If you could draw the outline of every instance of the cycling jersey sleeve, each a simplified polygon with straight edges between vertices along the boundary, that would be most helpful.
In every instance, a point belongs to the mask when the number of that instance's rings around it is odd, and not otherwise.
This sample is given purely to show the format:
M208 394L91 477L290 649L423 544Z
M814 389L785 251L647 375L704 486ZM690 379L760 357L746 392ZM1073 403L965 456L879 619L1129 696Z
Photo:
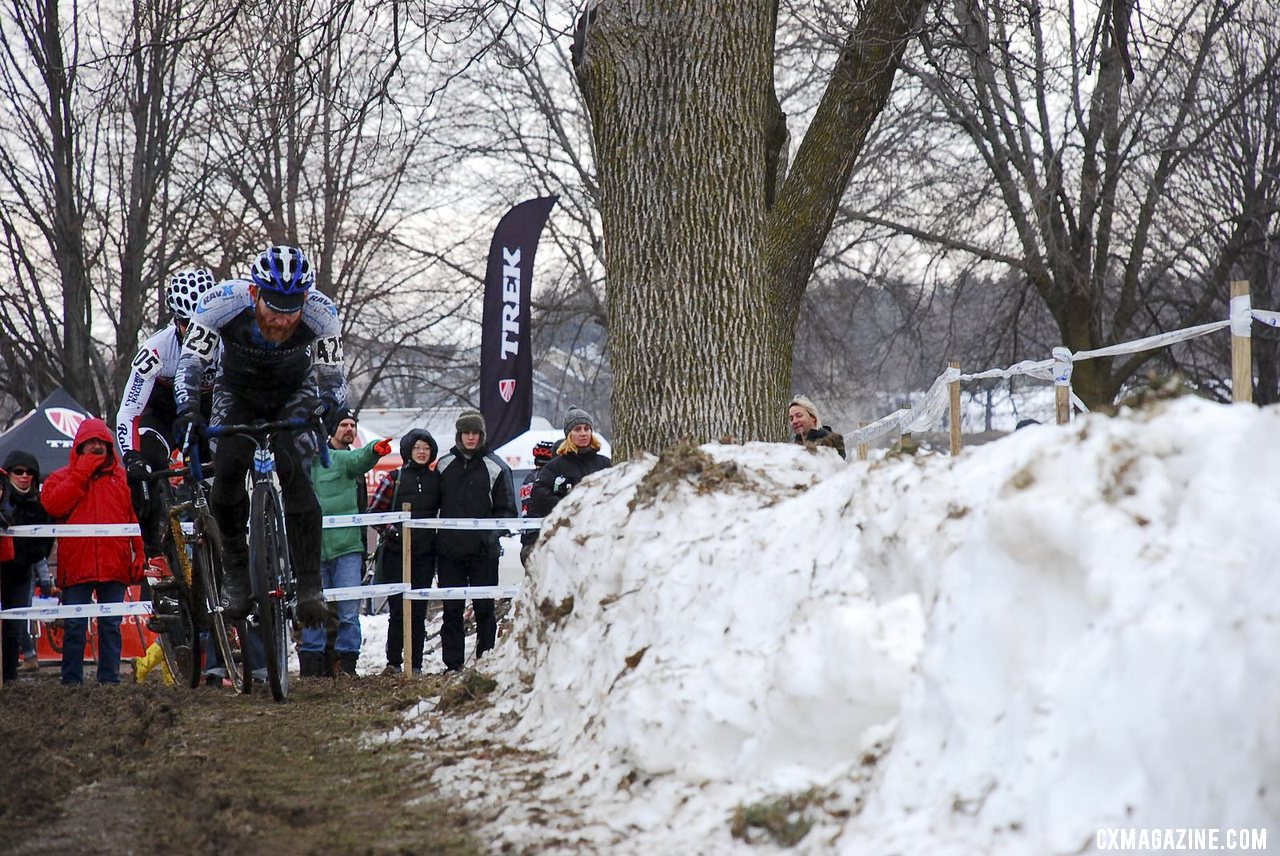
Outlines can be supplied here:
M116 418L116 438L122 453L138 449L138 422L146 407L157 379L160 375L163 367L163 360L158 346L152 339L148 339L139 350L132 362L130 372Z
M347 385L344 362L340 319L336 305L325 295L312 288L304 305L303 320L317 336L313 344L313 363L318 389L322 400L329 401L339 408L347 406Z

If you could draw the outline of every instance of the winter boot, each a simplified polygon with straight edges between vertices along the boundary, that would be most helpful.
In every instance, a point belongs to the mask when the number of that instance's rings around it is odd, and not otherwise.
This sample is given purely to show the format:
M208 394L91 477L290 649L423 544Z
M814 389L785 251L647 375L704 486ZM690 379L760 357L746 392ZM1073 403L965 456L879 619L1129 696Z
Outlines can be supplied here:
M353 677L357 676L356 665L358 657L358 652L338 652L338 656L342 673Z
M322 625L326 622L328 615L328 608L324 598L318 573L306 574L299 573L298 579L297 620L306 626Z
M224 563L223 587L220 602L224 618L235 620L243 619L249 613L251 592L247 564L228 561Z
M328 676L325 671L325 660L323 652L315 652L303 651L299 653L300 676L304 678L318 678Z

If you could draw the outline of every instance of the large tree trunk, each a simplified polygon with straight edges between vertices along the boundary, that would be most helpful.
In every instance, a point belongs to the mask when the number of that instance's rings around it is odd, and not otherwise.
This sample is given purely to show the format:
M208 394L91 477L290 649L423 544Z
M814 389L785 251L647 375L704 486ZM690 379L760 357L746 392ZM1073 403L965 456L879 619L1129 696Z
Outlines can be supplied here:
M780 113L773 88L772 50L777 16L776 0L713 4L682 0L614 0L598 5L580 25L576 70L592 120L608 281L615 452L622 458L641 450L658 451L681 437L694 440L779 438L789 383L797 306L866 132L881 108L909 30L922 1L871 0L855 35L844 53L813 130L822 138L801 148L794 173L782 186L776 199Z
M632 0L601 5L587 37L586 54L577 71L591 115L600 184L610 320L610 359L614 377L613 408L614 446L621 458L643 449L658 450L685 436L700 441L727 435L748 438L763 436L786 381L785 359L770 328L776 317L769 303L763 254L765 227L765 118L771 105L773 17L770 0L723 4Z

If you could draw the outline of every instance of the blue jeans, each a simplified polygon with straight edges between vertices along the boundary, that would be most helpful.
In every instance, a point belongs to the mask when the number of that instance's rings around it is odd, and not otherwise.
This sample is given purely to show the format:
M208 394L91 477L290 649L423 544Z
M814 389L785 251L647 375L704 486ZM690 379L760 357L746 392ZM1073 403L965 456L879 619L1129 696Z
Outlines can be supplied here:
M364 558L361 553L356 552L342 555L332 560L321 562L321 581L324 589L360 585L363 571ZM334 647L338 653L359 653L362 639L359 618L359 598L336 602L339 622ZM327 634L326 627L304 627L300 651L308 653L324 653Z
M122 646L120 626L121 616L97 617L98 631L97 678L99 683L119 684L119 666ZM65 620L60 682L64 684L83 684L83 662L86 643L88 618L70 618ZM70 586L62 591L62 605L85 605L93 602L93 593L97 593L97 603L123 603L126 587L122 582L87 582Z

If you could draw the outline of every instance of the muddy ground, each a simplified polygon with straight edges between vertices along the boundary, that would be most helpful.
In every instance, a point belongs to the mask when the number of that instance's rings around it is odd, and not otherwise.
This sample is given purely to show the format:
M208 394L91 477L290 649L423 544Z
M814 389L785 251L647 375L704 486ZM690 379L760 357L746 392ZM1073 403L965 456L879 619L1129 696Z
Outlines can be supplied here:
M395 728L405 711L425 698L457 705L452 714L465 716L468 706L481 703L487 684L474 672L455 679L375 677L293 680L288 703L275 704L261 685L248 697L220 688L168 687L155 683L121 685L100 687L90 677L82 688L60 686L55 666L0 690L0 853L24 854L83 853L399 853L480 854L490 850L477 834L479 819L431 791L428 780L437 766L456 762L458 756L423 740L371 741L369 737ZM483 745L472 745L467 751L485 752Z

